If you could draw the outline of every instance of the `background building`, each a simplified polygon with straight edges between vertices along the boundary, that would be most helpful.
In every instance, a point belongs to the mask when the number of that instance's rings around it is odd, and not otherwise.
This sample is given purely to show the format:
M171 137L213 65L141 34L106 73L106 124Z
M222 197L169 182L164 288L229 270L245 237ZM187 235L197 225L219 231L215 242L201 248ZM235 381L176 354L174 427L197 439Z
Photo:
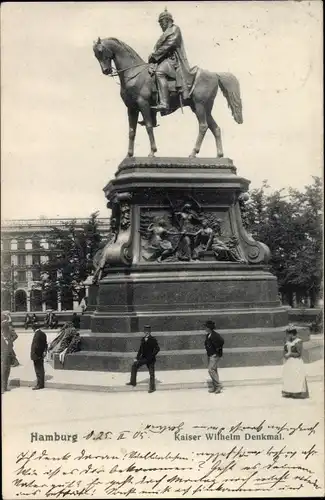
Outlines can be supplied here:
M47 261L51 250L49 242L49 235L53 227L59 227L63 230L67 223L71 222L71 219L39 219L6 220L2 222L1 233L1 255L2 309L7 309L12 311L21 312L25 311L29 312L44 311L49 308L59 311L78 308L78 303L71 298L70 303L61 304L59 297L52 297L50 303L43 302L40 269L40 264ZM109 218L106 219L97 219L98 227L103 239L109 233ZM88 219L73 219L78 227L82 227Z

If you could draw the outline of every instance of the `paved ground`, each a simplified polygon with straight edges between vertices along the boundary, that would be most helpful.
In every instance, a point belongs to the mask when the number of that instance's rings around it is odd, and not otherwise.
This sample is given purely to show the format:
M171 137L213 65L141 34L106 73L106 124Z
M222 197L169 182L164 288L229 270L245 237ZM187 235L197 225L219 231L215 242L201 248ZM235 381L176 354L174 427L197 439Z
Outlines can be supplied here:
M225 388L220 395L209 394L206 387L207 371L157 372L158 390L151 394L146 393L148 378L146 371L138 374L144 390L139 392L124 386L129 374L111 373L56 371L47 366L48 385L43 391L32 391L30 387L15 387L3 395L2 417L3 429L3 452L5 459L3 499L8 500L19 497L37 498L135 498L151 498L159 493L166 497L233 497L239 487L243 496L252 497L263 488L262 496L321 496L324 491L323 482L324 454L322 361L306 365L308 374L310 398L306 400L290 400L281 397L281 366L241 368L226 368L219 371ZM18 331L19 336L15 348L22 366L12 370L12 377L24 377L29 385L33 385L34 375L29 353L32 333ZM265 433L281 433L281 441L246 441L246 432L261 436ZM240 440L235 443L229 437L222 440L207 440L206 431L209 427L214 436L219 431L224 436L238 435ZM37 432L37 437L47 435L59 442L31 441ZM67 380L88 390L69 390ZM105 392L89 391L95 384L105 388ZM188 439L192 434L202 436L195 442ZM57 332L49 332L49 341ZM55 389L55 383L67 390ZM188 473L183 463L191 465ZM200 388L196 388L197 380L201 379ZM172 384L177 390L167 390ZM186 436L185 443L178 438ZM106 392L113 388L116 392Z
M295 492L295 496L308 495L323 495L323 467L324 461L322 423L316 427L317 434L310 436L305 432L290 436L286 432L282 442L211 441L202 443L176 442L174 429L180 429L186 435L200 432L195 427L231 428L239 425L251 427L262 423L266 428L274 426L314 427L323 415L323 388L321 382L313 382L309 384L310 400L299 400L282 399L279 385L261 386L229 387L220 395L209 394L205 389L170 391L162 391L151 394L145 393L113 393L109 394L49 389L34 391L28 388L14 388L3 396L3 451L5 459L3 499L10 500L23 494L31 498L46 498L46 492L56 485L54 491L62 491L53 498L75 498L75 493L65 496L71 485L63 474L68 473L64 466L86 471L96 466L103 473L94 477L105 478L105 484L120 481L117 492L100 485L92 491L91 498L125 498L129 490L123 482L128 477L139 483L152 478L157 480L159 467L171 467L171 472L164 472L165 484L171 487L167 496L188 498L184 484L172 482L172 477L187 477L177 467L185 464L166 460L142 459L148 453L157 453L163 456L180 454L194 462L189 478L196 479L199 473L214 474L223 467L223 479L221 483L215 478L218 488L234 486L227 477L246 478L245 468L256 468L256 462L247 453L260 453L259 459L265 469L272 464L277 467L288 467L287 455L275 460L270 453L283 453L285 449L297 455L292 463L293 467L308 467L309 473L299 482L296 475L286 476L280 480L282 491L275 485L269 493L263 492L263 496L292 496L291 488L303 484L301 491ZM22 462L17 463L18 458L32 453L60 457L67 452L73 455L70 461L36 461L21 469ZM32 433L76 436L76 444L31 442ZM207 491L207 484L203 482L201 492L194 493L194 485L189 496L208 497L228 496L224 491ZM148 472L135 472L125 475L126 466L143 467ZM224 455L223 462L204 462L209 456ZM312 449L318 456L308 457L308 462L299 454ZM137 497L154 497L148 485L146 489L148 495L142 495L140 490L136 489ZM243 458L231 462L227 457L234 454L235 449ZM88 487L90 478L72 476ZM133 451L140 459L129 460L123 458ZM271 476L271 472L260 471L262 482ZM75 462L77 456L99 457ZM43 486L38 489L32 488L33 481ZM256 482L248 486L253 490L259 486ZM89 498L90 494L79 494L79 498ZM107 455L114 456L116 460L104 459ZM94 431L91 440L84 439ZM111 473L117 469L121 471L119 475ZM101 441L101 436L108 436L108 440ZM152 435L144 429L153 428ZM50 473L56 476L45 480ZM273 470L272 474L279 474L279 470ZM253 497L255 493L249 492L248 496ZM292 473L288 468L283 473Z

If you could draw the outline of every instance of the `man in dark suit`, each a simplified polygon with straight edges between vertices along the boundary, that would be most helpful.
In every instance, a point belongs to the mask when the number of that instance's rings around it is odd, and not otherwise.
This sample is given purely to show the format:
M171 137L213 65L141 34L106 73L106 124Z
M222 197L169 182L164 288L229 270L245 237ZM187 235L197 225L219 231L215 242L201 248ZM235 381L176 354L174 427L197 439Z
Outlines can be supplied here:
M131 377L130 382L126 384L129 385L136 386L136 382L137 372L140 367L146 364L150 374L149 391L147 392L151 393L155 391L155 368L156 356L160 350L157 340L151 334L151 326L144 326L144 336L141 341L140 347L131 369Z
M71 319L73 325L76 330L79 330L80 328L80 317L76 314L78 313L74 312L72 317L72 321Z
M215 331L215 323L209 320L205 324L206 335L205 342L205 346L209 361L208 367L208 371L210 376L212 380L212 387L208 392L219 394L221 391L221 385L219 379L218 369L218 365L219 361L222 356L223 352L224 339L219 333Z
M10 324L7 317L2 314L1 317L1 392L3 393L8 390L8 382L12 363L13 357L13 344Z
M45 380L44 361L44 357L46 353L47 349L47 339L46 335L39 327L36 323L32 325L34 331L34 335L31 346L31 359L34 363L34 367L37 379L37 383L33 390L38 390L44 388Z

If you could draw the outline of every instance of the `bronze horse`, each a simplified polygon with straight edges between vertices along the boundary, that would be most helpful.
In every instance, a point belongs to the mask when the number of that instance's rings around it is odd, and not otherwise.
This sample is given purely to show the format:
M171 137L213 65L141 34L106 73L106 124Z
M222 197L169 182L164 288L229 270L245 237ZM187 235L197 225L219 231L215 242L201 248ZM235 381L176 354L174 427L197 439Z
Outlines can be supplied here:
M129 143L127 156L132 157L134 153L134 144L139 113L143 115L143 123L146 127L150 142L150 151L149 156L153 156L157 151L153 130L156 123L156 111L150 107L154 104L152 77L148 70L149 66L131 47L115 38L108 38L102 39L98 38L93 47L94 53L100 64L103 74L112 76L119 75L121 87L121 97L128 109L129 129ZM197 118L199 125L199 131L196 143L190 157L195 157L199 152L206 132L209 128L215 138L218 157L223 157L223 152L220 128L212 117L211 112L219 86L226 99L236 122L240 124L243 122L239 83L236 77L230 73L213 73L206 70L198 70L190 92L190 98L183 102L183 106L190 106ZM181 104L178 96L175 91L171 96L171 105L173 110L179 108ZM112 65L113 60L115 65L115 75L114 75Z

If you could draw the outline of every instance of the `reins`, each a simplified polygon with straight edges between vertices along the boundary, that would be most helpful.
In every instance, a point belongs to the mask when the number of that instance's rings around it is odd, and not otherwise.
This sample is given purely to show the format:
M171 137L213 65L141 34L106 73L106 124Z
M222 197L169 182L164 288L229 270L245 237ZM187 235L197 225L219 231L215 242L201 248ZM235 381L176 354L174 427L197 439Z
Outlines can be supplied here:
M113 72L108 76L110 76L114 77L119 75L119 74L124 72L130 69L146 65L149 63L140 63L120 70L116 70L116 67L114 74Z

